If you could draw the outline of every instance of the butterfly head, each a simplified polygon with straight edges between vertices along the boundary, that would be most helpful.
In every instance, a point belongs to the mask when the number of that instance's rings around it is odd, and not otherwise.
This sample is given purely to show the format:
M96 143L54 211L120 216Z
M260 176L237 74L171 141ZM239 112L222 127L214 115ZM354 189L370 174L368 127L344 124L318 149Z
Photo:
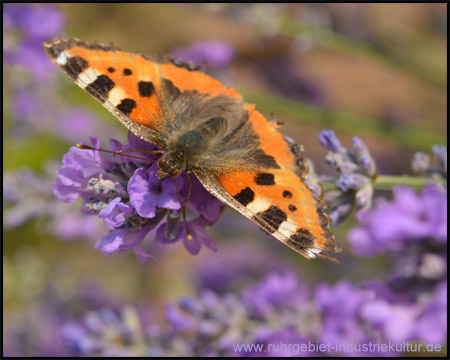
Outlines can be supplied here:
M165 152L158 162L159 168L156 175L161 179L171 178L175 178L179 176L186 168L185 154L182 152L178 152L172 151L170 152Z
M199 131L195 130L185 132L174 141L168 145L167 150L158 162L160 168L157 173L157 176L162 179L169 177L173 178L179 176L182 171L190 170L192 163L192 159L194 158L203 151L206 144L203 134Z

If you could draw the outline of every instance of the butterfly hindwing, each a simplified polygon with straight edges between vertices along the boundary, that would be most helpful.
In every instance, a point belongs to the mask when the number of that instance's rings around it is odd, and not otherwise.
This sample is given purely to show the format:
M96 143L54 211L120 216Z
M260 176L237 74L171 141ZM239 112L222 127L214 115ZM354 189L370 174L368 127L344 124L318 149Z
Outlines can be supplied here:
M260 140L260 149L264 156L264 161L260 161L261 167L250 166L225 171L221 169L208 173L196 172L200 180L209 191L245 216L253 221L286 245L308 258L313 258L317 256L332 259L327 253L339 251L334 242L334 237L329 228L331 222L329 216L324 213L323 208L314 197L303 181L306 171L300 150L293 145L284 140L283 136L259 113L247 104L250 114L249 121Z

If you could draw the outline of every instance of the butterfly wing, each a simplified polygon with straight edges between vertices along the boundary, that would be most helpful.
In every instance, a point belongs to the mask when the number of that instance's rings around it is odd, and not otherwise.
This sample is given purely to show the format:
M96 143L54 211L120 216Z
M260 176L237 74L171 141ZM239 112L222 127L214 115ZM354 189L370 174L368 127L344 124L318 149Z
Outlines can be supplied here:
M162 96L163 92L160 71L157 64L151 59L139 54L124 52L110 45L98 43L94 44L89 44L77 39L61 39L57 38L44 42L44 49L49 58L82 88L95 98L112 113L131 131L145 140L163 146L163 140L160 135L166 126Z
M111 45L99 43L89 44L75 38L63 39L57 38L44 42L44 49L49 58L69 76L78 85L94 97L126 126L133 133L145 140L163 146L165 142L163 135L167 133L167 121L173 117L172 109L168 105L174 89L178 92L197 92L213 96L223 95L232 98L241 99L241 95L235 90L227 87L217 80L200 71L194 65L176 60L169 56L160 57L143 55L138 53L125 52Z
M307 171L303 165L303 160L301 152L286 141L280 133L251 105L246 105L250 115L248 121L259 139L259 149L258 158L250 161L252 165L227 169L221 168L200 169L196 171L196 175L207 190L224 202L260 226L266 231L294 250L308 258L322 257L336 260L327 254L339 251L334 242L334 234L329 230L330 217L324 213L323 208L314 197L303 181Z

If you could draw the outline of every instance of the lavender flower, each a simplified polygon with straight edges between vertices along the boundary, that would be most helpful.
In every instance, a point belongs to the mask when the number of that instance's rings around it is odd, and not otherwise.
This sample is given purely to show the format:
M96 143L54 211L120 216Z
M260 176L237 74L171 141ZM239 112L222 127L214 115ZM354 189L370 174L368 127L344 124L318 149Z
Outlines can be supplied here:
M320 87L316 82L299 69L289 56L279 56L268 61L268 64L262 63L259 67L260 76L266 79L267 83L270 84L271 89L275 90L282 95L295 99L301 100L314 105L322 107L326 107L326 100Z
M65 240L71 240L81 238L93 240L97 239L107 228L95 219L76 212L74 206L68 206L63 204L55 199L52 194L52 182L50 172L53 168L53 164L49 164L47 174L40 175L29 169L23 169L13 172L8 171L3 174L3 193L5 208L5 214L4 223L7 228L14 228L22 225L33 219L44 217L49 219L47 226L48 231Z
M396 302L388 298L386 288L367 284L367 288L358 287L344 280L332 285L322 283L310 292L292 272L282 273L271 272L258 284L245 287L239 292L219 295L210 290L200 290L197 295L177 300L166 306L165 317L168 327L162 325L151 316L151 311L128 305L118 311L108 306L90 310L79 320L66 321L62 326L60 321L50 334L65 344L66 349L59 349L54 355L69 353L73 356L255 356L329 355L400 356L402 349L388 352L377 349L374 345L390 342L395 345L419 340L428 343L441 343L445 342L446 310L446 285L443 281L433 292L419 302L411 303ZM318 348L317 344L326 344L325 348Z
M432 179L447 179L447 147L444 145L433 145L432 149L434 157L434 161L432 161L431 157L427 154L423 152L416 152L412 161L412 166L413 170L419 173Z
M27 37L42 41L56 34L61 31L66 21L63 15L54 6L47 4L41 6L37 6L29 4L6 4L4 7L4 12L3 16L8 29L15 27L23 30Z
M303 342L306 338L301 334L309 334L312 330L306 326L306 319L310 319L313 308L310 303L304 288L297 283L295 276L291 273L280 274L271 273L258 285L249 287L243 290L239 296L232 294L225 294L220 297L211 291L207 290L202 292L198 298L188 298L167 307L166 316L170 324L170 332L175 339L181 339L188 344L185 349L192 356L251 356L252 352L240 348L235 345L260 343L265 344L278 340L287 341L281 336L288 335L290 339L295 339ZM266 351L254 355L269 356Z
M234 49L231 44L217 40L209 40L205 41L201 41L195 42L185 47L176 47L171 52L174 57L187 62L191 62L196 65L207 65L217 69L227 66L232 60L234 53Z
M335 225L339 224L344 220L356 209L360 213L371 206L372 202L373 188L373 183L377 176L376 165L365 143L359 137L353 137L350 150L342 147L334 132L330 130L324 130L318 136L320 143L330 151L326 156L326 160L328 164L334 167L339 176L336 182L338 190L327 192L325 195L325 202L331 206L331 210L330 214Z
M144 324L141 323L141 319L135 309L130 307L125 307L119 314L108 308L104 308L97 312L90 312L85 315L85 319L81 324L77 322L70 322L64 325L61 330L61 335L64 342L70 353L75 356L85 355L96 356L112 356L116 357L143 356L147 356L147 348L144 342Z
M196 274L195 278L198 288L211 290L219 295L228 292L234 292L245 283L254 282L266 274L268 267L273 271L284 273L288 271L288 264L285 259L281 259L271 252L260 247L255 247L250 244L242 241L239 245L235 244L223 244L220 252L213 257L201 257L196 264ZM222 221L219 226L225 227Z
M185 226L179 226L177 231L170 230L171 219L175 214L175 220L180 219L181 213L174 212L181 208L176 188L180 190L181 201L186 201L189 190L189 180L186 173L176 179L159 180L156 175L158 156L141 151L143 150L152 151L158 149L153 145L141 140L129 131L129 144L123 145L115 140L111 140L112 151L121 151L140 150L140 152L127 152L131 156L138 157L138 159L121 155L112 160L97 151L73 148L63 157L63 165L57 173L58 177L53 186L53 193L60 200L66 202L74 202L80 197L83 201L82 211L87 214L95 214L102 218L111 231L99 241L96 246L108 255L133 248L141 264L152 256L140 245L152 230L156 228L156 240L163 243L171 243L182 240L187 250L193 254L197 254L203 244L215 251L215 244L205 232L205 228L218 220L223 204L212 196L194 179L190 198L185 206L199 216L195 219L191 219L187 222L193 238L188 238ZM96 139L90 139L94 148L99 148L101 143ZM205 201L210 202L205 206Z
M334 286L330 286L326 284L321 284L316 288L315 297L316 303L319 307L322 318L321 327L319 331L319 340L323 343L328 343L336 346L332 350L330 355L336 354L355 355L355 352L346 348L345 344L357 343L361 344L370 342L372 340L369 334L360 323L361 321L359 314L362 305L375 296L372 291L361 289L354 286L347 281L343 280L338 283ZM341 350L337 345L344 345Z
M353 251L358 255L369 256L385 253L392 265L386 269L387 280L385 285L371 281L365 283L376 292L377 296L365 304L361 309L361 317L373 328L379 329L384 341L401 342L419 340L425 342L442 343L446 337L446 310L447 297L444 293L446 286L447 262L447 196L446 191L432 184L424 188L421 194L417 194L410 187L396 187L393 192L394 196L393 201L378 201L375 207L361 216L361 225L349 232L349 241Z
M410 244L419 245L421 240L428 239L438 246L447 242L447 206L446 193L434 186L427 186L420 195L416 194L413 189L406 187L394 187L393 192L394 198L392 202L380 199L372 210L362 215L360 220L362 225L349 232L349 241L353 251L357 254L367 256L379 254L388 250L402 252Z
M5 85L11 99L10 116L14 121L9 133L14 135L55 134L60 138L72 141L78 141L90 133L96 133L115 136L116 132L113 127L103 128L100 123L92 113L82 108L72 107L67 106L67 101L62 95L60 80L63 76L45 54L42 47L42 42L52 37L59 36L66 22L65 17L56 6L48 4L37 5L25 4L5 4L3 16L4 24L4 43L3 54L5 61L4 67Z
M61 12L59 12L55 6L47 4L39 6L28 4L5 4L3 18L6 25L7 46L4 50L5 59L11 64L23 66L29 70L36 80L41 81L45 80L52 71L53 67L50 61L45 55L42 50L42 41L58 34L62 29L65 24L65 19ZM15 43L12 39L13 36L17 37L17 32L21 38L21 42Z

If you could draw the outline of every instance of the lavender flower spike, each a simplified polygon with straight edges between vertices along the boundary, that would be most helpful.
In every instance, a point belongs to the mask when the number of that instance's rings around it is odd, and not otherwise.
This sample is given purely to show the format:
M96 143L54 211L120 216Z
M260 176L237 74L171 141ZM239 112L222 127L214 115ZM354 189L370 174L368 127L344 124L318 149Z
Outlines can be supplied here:
M351 144L350 150L344 148L332 130L324 130L318 136L320 143L330 151L326 156L326 162L333 167L339 176L335 183L339 190L325 193L325 201L331 208L330 214L333 219L334 226L341 223L355 210L359 212L370 207L372 203L373 187L377 174L375 162L367 146L361 138L353 137Z
M143 263L152 256L141 246L151 231L159 227L155 238L163 243L171 243L182 239L187 251L196 255L204 245L215 251L215 244L205 232L205 228L218 220L224 206L221 202L210 195L201 185L197 179L193 179L191 195L186 206L197 217L188 220L193 239L187 239L185 225L180 226L178 233L173 239L165 239L166 216L170 213L172 217L180 207L176 187L180 190L180 199L185 202L189 191L189 181L185 173L176 179L177 187L173 179L160 180L156 175L158 156L146 152L126 153L138 157L138 159L121 155L115 157L107 156L98 151L82 149L73 147L63 158L63 166L57 171L58 177L53 186L53 193L60 200L66 202L74 202L81 197L83 201L82 210L84 214L96 215L103 220L111 231L97 242L96 246L107 255L133 249L139 261ZM112 151L129 150L155 150L155 146L141 140L129 132L129 144L123 145L115 140L111 140ZM100 149L100 142L96 139L91 139L92 146Z

